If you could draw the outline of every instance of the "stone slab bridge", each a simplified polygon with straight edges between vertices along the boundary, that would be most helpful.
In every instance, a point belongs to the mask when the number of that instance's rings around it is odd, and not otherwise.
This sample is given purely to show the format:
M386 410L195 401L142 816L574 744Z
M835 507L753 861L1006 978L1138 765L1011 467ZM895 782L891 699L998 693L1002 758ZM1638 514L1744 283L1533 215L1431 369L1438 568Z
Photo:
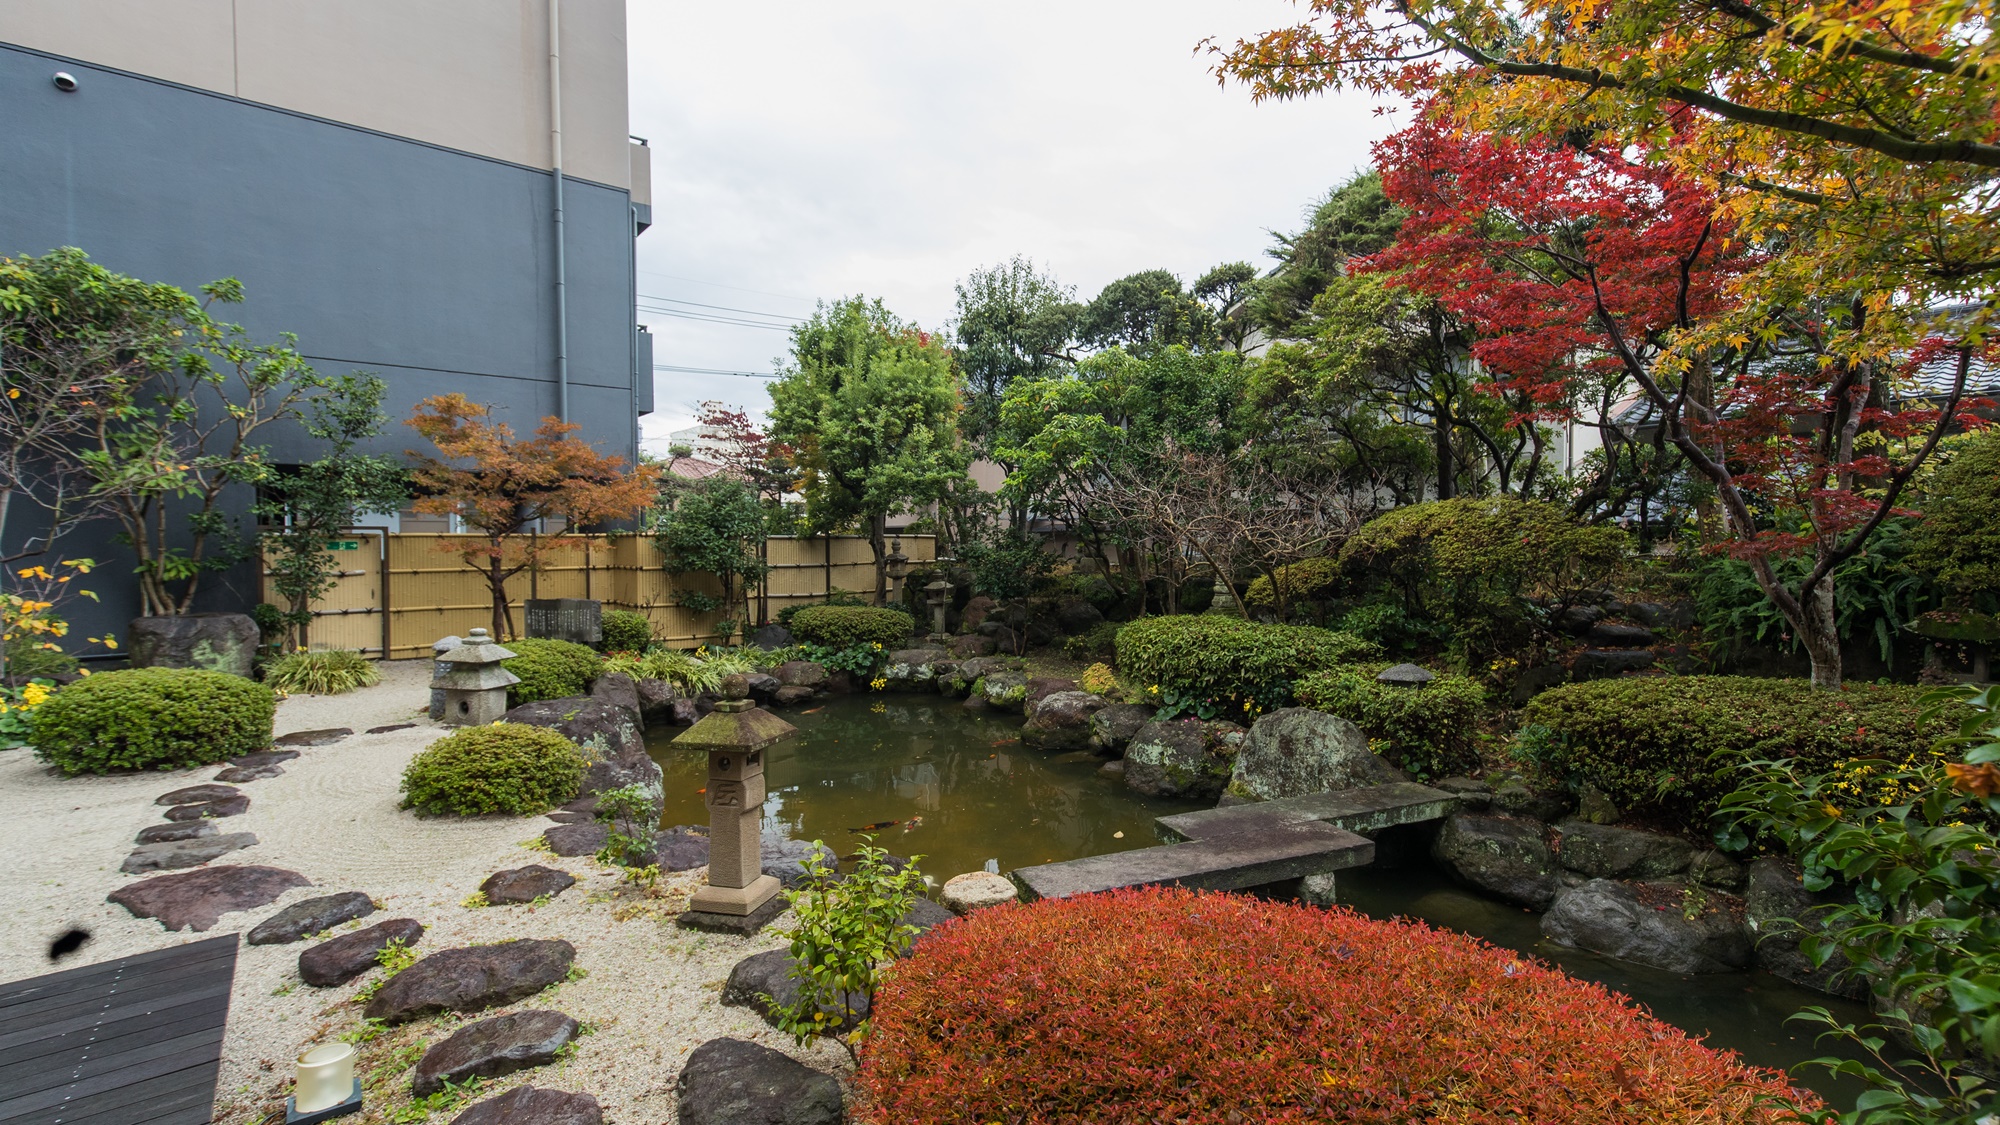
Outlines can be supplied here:
M1215 890L1235 890L1298 883L1300 897L1323 904L1332 902L1333 873L1373 862L1376 844L1362 834L1443 818L1454 810L1458 799L1451 793L1414 783L1393 783L1292 798L1234 804L1157 818L1154 825L1164 845L1018 869L1011 873L1025 900L1065 897L1126 887L1169 885Z

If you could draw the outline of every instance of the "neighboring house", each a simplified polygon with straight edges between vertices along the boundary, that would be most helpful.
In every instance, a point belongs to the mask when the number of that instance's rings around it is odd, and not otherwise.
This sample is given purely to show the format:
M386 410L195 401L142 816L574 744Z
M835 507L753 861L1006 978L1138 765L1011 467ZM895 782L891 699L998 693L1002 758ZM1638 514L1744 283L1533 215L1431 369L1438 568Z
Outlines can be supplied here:
M637 459L637 416L652 411L652 344L636 327L634 238L650 223L650 150L629 138L624 0L340 0L326 3L202 0L5 0L0 22L0 255L37 254L72 244L115 271L190 288L226 276L242 280L248 301L222 311L261 341L292 331L308 360L323 372L369 369L387 381L390 424L369 451L397 453L418 443L401 421L423 397L461 391L525 434L545 415L564 415L600 450ZM106 529L85 528L63 547L107 562L103 575L124 573ZM92 629L120 626L134 609L123 582L96 582L105 604ZM319 454L292 426L269 434L274 461L300 463ZM215 608L238 609L257 599L247 571L209 588Z

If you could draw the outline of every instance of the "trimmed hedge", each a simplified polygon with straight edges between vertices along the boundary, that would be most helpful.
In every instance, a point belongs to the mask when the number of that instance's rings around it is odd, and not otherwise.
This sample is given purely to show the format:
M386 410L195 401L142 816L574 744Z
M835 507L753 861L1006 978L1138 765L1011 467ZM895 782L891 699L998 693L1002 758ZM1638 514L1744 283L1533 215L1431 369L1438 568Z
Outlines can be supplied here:
M277 697L270 687L231 674L193 669L144 668L98 673L56 690L32 715L29 739L39 757L71 775L127 769L176 769L210 764L269 746Z
M921 1122L1092 1122L1109 1125L1342 1122L1609 1125L1774 1125L1791 1117L1759 1100L1789 1094L1809 1111L1820 1104L1776 1072L1754 1069L1630 1005L1606 989L1470 937L1408 921L1376 921L1352 912L1175 888L1148 888L992 907L931 931L897 967L877 994L858 1073L857 1121L869 1125Z
M1147 691L1156 686L1162 695L1229 705L1232 712L1246 702L1263 711L1290 701L1294 682L1310 673L1381 656L1377 646L1349 634L1313 627L1255 623L1224 615L1180 615L1142 619L1123 626L1116 639L1118 667Z
M1936 755L1938 740L1955 732L1964 710L1948 711L1926 724L1919 699L1928 689L1915 686L1849 685L1836 692L1815 688L1807 681L1721 676L1619 678L1558 686L1536 696L1525 709L1516 751L1574 786L1594 785L1621 806L1657 805L1684 818L1693 828L1704 829L1719 800L1736 787L1741 758L1796 758L1803 772L1819 773L1856 758L1899 762Z
M906 646L915 630L915 620L905 611L880 607L823 605L802 608L792 615L789 628L799 640L832 648L843 648L865 644L879 644L886 648Z
M1262 612L1275 612L1278 607L1277 596L1281 591L1288 607L1303 602L1318 602L1330 599L1340 589L1341 569L1338 559L1318 556L1275 568L1276 583L1268 576L1259 576L1250 583L1243 597L1249 608Z
M588 764L573 742L553 730L524 724L503 722L465 728L434 742L409 762L402 779L402 806L425 814L471 816L493 814L536 815L576 798Z
M553 639L524 639L505 643L504 647L517 655L503 662L502 667L519 677L521 682L508 688L509 707L540 700L562 698L585 694L593 681L602 673L603 659L597 652L585 645Z
M606 652L620 652L643 653L653 641L652 623L645 614L632 611L612 609L604 611L601 616L602 646Z
M1300 705L1348 719L1373 742L1385 743L1375 749L1387 759L1420 777L1437 777L1473 767L1479 763L1474 740L1478 718L1486 706L1486 690L1476 679L1443 673L1421 688L1380 683L1375 677L1389 665L1371 664L1341 667L1310 675L1296 683L1295 693Z

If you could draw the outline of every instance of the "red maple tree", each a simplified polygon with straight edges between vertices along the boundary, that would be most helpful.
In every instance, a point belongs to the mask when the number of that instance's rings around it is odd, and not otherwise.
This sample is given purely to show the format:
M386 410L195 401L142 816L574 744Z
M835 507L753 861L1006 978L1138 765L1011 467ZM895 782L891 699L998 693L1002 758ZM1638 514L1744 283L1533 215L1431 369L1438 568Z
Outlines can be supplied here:
M761 498L776 500L793 487L792 465L794 456L792 447L773 438L742 409L714 400L700 402L696 423L713 443L708 454L731 475L751 486Z

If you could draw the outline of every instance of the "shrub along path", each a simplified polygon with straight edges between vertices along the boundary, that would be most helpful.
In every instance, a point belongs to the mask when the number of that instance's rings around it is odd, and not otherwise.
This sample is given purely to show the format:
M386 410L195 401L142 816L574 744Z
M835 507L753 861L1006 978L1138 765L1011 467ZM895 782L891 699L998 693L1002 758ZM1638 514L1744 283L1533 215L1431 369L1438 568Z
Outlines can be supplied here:
M441 1043L458 1024L519 1010L556 1008L594 1029L568 1058L492 1083L488 1096L520 1084L590 1092L603 1104L606 1120L674 1120L674 1081L688 1053L707 1039L736 1035L797 1055L823 1070L841 1070L837 1047L799 1051L750 1012L717 1004L719 989L738 959L783 943L769 933L751 942L687 935L655 917L625 913L616 877L587 858L561 859L521 848L553 823L545 818L422 819L396 808L404 763L445 731L422 715L427 701L429 661L385 664L383 684L340 697L295 696L278 704L278 735L346 727L357 732L330 744L301 746L279 773L240 785L249 808L214 826L219 833L248 832L258 840L191 872L244 865L298 872L313 885L292 887L264 905L222 914L207 932L172 932L105 900L111 892L160 874L120 872L140 832L166 823L156 799L171 791L213 781L219 767L102 777L61 778L23 750L0 752L0 840L10 860L0 871L0 980L11 980L247 930L294 903L346 892L363 892L382 904L372 915L336 928L336 934L400 916L427 927L414 949L418 954L517 938L561 938L575 945L582 978L476 1016L421 1023L369 1046L366 1061L422 1038ZM260 1119L302 1046L355 1026L361 1015L348 1000L381 974L377 969L333 989L311 988L298 981L298 959L307 942L243 946L232 995L216 1121L243 1125ZM546 904L469 909L461 904L494 871L540 863L576 879L578 884ZM58 966L47 960L49 942L73 926L90 932L91 939ZM664 898L689 892L700 872L663 876Z

